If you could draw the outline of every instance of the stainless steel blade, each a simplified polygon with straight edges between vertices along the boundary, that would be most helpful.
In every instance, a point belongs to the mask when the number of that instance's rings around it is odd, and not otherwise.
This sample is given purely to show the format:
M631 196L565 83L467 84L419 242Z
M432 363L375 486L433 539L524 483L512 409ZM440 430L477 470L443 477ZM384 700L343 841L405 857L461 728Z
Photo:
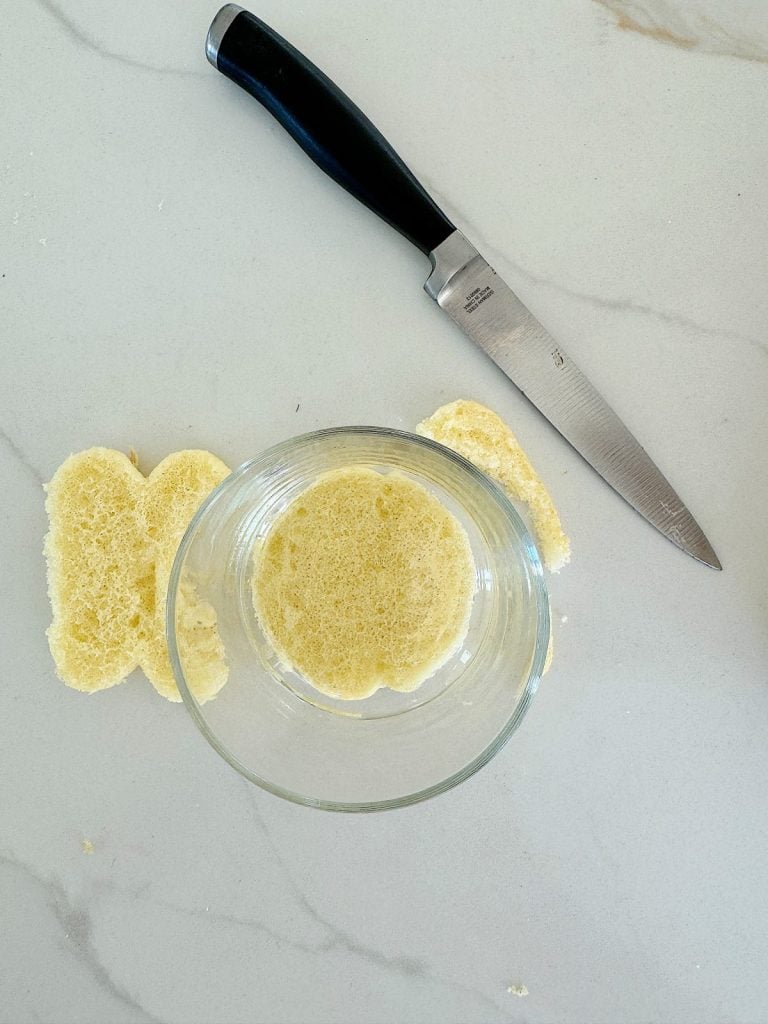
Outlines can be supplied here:
M705 564L720 570L721 564L701 528L648 454L574 363L472 245L458 230L431 253L433 270L424 288L474 342L478 344L610 486L676 546Z

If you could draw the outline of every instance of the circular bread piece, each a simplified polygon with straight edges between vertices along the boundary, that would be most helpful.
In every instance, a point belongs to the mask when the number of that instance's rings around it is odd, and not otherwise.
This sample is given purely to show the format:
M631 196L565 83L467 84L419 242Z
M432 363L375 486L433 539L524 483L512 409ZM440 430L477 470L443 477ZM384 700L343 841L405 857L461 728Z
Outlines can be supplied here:
M397 472L383 474L369 468L351 467L324 474L285 509L254 554L253 603L262 629L285 667L296 671L318 690L341 699L361 699L384 687L399 691L412 691L443 664L457 648L466 633L475 585L474 563L467 534L455 516L420 484Z

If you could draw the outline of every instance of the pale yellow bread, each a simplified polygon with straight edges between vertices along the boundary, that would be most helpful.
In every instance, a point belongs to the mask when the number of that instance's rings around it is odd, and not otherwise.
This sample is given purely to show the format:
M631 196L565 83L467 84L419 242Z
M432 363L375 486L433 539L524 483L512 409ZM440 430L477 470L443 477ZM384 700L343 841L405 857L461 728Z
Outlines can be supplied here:
M181 536L203 499L229 472L225 464L206 451L182 451L167 457L146 480L134 465L136 459L110 449L95 448L67 458L47 488L47 509L51 526L45 545L53 620L47 636L59 677L73 688L91 692L117 684L139 665L158 691L170 700L180 700L168 659L164 623L166 592L170 571ZM213 609L199 600L190 584L183 584L179 598L179 643L183 650L191 688L200 701L211 699L227 679L227 669Z
M151 627L144 638L140 664L147 677L158 692L170 700L180 700L169 659L165 637L165 621L167 590L174 559L186 528L203 500L230 472L227 466L211 453L197 450L186 450L170 454L149 474L141 498L140 508L154 571L154 614ZM211 699L227 680L227 668L213 608L199 599L191 582L183 581L178 594L177 637L180 650L184 651L185 671L190 687L199 700Z
M253 606L266 635L284 666L294 669L320 691L342 699L361 699L384 687L400 691L412 691L449 658L466 633L475 585L474 562L466 532L456 518L423 486L398 473L383 474L367 468L350 467L322 475L281 514L254 555Z
M71 687L90 692L119 684L138 664L137 631L146 617L147 584L141 580L150 570L143 560L144 544L143 528L137 512L138 498L144 486L144 478L124 454L101 447L68 457L47 487L46 507L51 524L44 546L48 563L48 585L53 614L48 639L60 678Z
M525 503L528 507L531 521L544 564L551 572L556 572L570 560L570 541L563 531L557 511L548 492L510 428L491 410L474 401L459 400L441 407L416 428L419 433L459 453L500 484L512 498Z

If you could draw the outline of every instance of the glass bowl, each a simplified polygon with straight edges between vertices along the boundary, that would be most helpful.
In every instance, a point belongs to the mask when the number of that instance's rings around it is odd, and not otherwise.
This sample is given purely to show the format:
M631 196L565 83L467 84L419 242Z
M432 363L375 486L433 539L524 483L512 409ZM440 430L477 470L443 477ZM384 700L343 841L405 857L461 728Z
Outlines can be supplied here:
M440 793L469 777L497 753L521 720L535 692L544 666L550 629L548 597L537 550L517 512L499 487L466 460L430 440L394 430L371 427L348 427L320 431L289 440L244 464L211 493L191 522L178 551L170 579L166 623L170 657L181 696L197 725L216 751L248 779L272 793L301 804L340 811L369 811L408 805ZM476 569L476 589L467 633L460 646L436 673L409 694L382 689L364 700L339 700L321 693L279 663L260 627L250 598L254 545L262 540L279 514L322 473L346 466L365 466L384 473L396 471L421 483L459 519L469 536ZM213 609L230 677L216 698L201 704L188 677L192 664L175 627L182 609L181 589L207 605L208 622Z

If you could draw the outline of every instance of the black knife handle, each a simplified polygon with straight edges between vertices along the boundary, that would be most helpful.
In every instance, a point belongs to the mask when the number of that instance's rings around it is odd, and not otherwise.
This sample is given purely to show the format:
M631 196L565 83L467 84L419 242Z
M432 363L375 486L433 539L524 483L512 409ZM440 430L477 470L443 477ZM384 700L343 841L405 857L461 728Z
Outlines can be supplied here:
M215 67L258 100L273 115L317 165L334 180L427 254L447 238L455 229L387 141L356 105L316 66L257 17L233 4L227 4L219 11L210 28L206 44L208 58Z

